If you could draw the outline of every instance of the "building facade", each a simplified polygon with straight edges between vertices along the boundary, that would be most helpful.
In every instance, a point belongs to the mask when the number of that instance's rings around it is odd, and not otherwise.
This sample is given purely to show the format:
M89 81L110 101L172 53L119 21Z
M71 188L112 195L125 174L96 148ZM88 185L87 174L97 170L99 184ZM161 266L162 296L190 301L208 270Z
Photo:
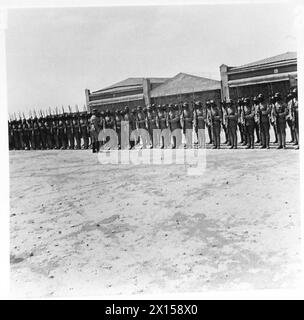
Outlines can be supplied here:
M139 106L145 106L155 104L164 104L186 102L190 102L199 100L204 102L208 99L213 99L220 103L221 95L221 85L220 81L196 76L184 73L180 73L172 78L129 78L106 88L97 91L91 92L87 89L85 90L87 109L89 110L96 109L100 111L108 109L111 110L120 110L126 106L133 108Z
M224 64L220 66L221 84L221 92L223 99L227 98L236 99L239 97L252 97L258 93L263 93L266 98L272 95L276 92L280 92L285 97L290 88L297 86L297 56L295 52L288 52L286 53L236 67L228 66Z
M150 98L150 92L159 85L166 81L168 78L129 78L113 85L97 91L91 92L87 89L85 90L86 98L86 103L88 111L91 111L92 109L96 109L100 111L105 111L106 109L113 110L120 110L127 106L130 108L147 105L151 103Z

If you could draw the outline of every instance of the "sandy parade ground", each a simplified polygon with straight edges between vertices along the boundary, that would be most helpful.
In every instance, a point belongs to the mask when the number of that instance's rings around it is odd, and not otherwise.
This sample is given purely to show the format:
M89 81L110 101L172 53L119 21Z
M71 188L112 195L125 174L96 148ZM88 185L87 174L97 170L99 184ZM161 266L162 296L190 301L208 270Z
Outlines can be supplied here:
M163 165L100 164L90 150L10 151L10 175L11 293L17 296L48 297L83 295L138 294L196 292L211 290L281 288L292 288L297 286L300 273L300 241L299 152L290 147L286 150L276 150L273 146L270 150L215 150L207 149L207 171L201 176L188 176L184 165L173 164Z

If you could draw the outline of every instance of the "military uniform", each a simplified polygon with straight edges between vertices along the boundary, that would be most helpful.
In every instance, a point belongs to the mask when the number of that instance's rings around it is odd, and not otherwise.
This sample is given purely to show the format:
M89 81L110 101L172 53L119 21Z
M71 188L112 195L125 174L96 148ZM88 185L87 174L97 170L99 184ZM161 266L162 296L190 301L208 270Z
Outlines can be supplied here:
M271 111L270 112L270 123L274 131L275 139L274 143L277 143L278 141L277 129L275 113L274 100L274 96L270 97L269 106Z
M214 149L220 149L220 140L221 126L221 122L223 118L222 111L215 103L215 102L211 100L210 103L211 107L210 111L211 115L212 133L213 137Z
M243 114L243 102L241 98L239 99L238 100L238 106L237 108L239 117L238 118L238 126L240 134L241 141L240 142L241 144L246 145L246 137L244 125L242 114Z
M198 145L199 148L205 148L205 128L206 114L206 110L205 110L200 102L197 102L195 105L195 122L194 122L197 135Z
M276 119L277 129L279 144L278 149L284 148L285 150L286 146L286 117L288 114L288 109L286 105L287 104L282 103L282 100L280 94L276 94L275 96L275 100L274 111Z
M192 111L187 103L183 105L183 109L181 117L182 117L183 131L184 135L185 133L186 141L186 147L191 149L192 145L193 126L194 120L193 111Z
M99 151L99 144L98 137L100 128L98 116L97 118L97 111L95 110L93 110L93 114L90 119L90 132L92 147L92 152L95 153Z
M237 108L230 99L227 102L227 119L229 140L231 145L230 149L234 148L237 149L237 134L238 116L238 112Z
M270 121L269 116L271 112L271 111L270 107L266 104L264 102L264 97L260 94L258 97L259 103L258 108L260 123L260 131L262 147L260 148L265 148L269 149L270 136L269 132L270 128Z
M258 101L257 97L254 97L253 102L253 107L252 105L254 112L254 129L256 133L257 138L256 143L260 143L261 142L260 135L260 122L259 115L260 117L259 110Z
M143 148L146 148L148 142L149 136L147 130L147 125L146 116L142 107L139 106L137 109L136 122L136 126L138 133L139 138Z
M294 124L292 117L293 117L292 112L293 114L293 97L291 93L290 92L287 96L287 104L288 114L286 118L286 120L287 124L290 129L291 140L290 143L294 143L295 141Z
M168 121L170 130L170 134L172 143L172 148L180 148L182 145L182 132L181 119L178 108L178 105L174 105L169 111L168 117Z
M208 99L206 102L206 122L208 134L209 140L208 144L212 144L213 143L212 130L213 132L212 128L211 111L210 101Z
M154 104L153 107L149 107L148 105L147 112L147 124L149 135L150 142L151 146L156 147L158 146L159 142L159 135L156 134L156 141L154 141L153 132L157 133L158 126L157 119L157 115L154 109Z
M159 144L161 148L168 148L170 144L170 131L168 127L168 120L166 110L166 105L159 105L158 108L157 118L158 120L158 127L161 131L159 138Z
M247 97L244 101L243 116L245 121L245 125L247 138L247 149L250 148L254 149L254 135L255 121L254 116L255 118L255 111L254 107L250 105L250 101Z

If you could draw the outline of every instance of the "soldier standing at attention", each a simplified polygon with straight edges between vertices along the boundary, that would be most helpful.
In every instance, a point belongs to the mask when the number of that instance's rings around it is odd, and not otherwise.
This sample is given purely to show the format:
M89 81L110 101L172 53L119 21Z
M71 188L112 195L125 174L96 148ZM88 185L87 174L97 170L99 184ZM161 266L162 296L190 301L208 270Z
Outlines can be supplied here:
M192 141L193 127L194 119L193 112L190 108L188 103L184 103L183 106L181 117L182 121L182 125L183 129L186 139L186 148L192 148Z
M17 128L18 144L18 151L19 149L23 150L24 148L23 136L24 136L22 125L21 120L20 123L19 123Z
M74 115L73 124L73 134L76 141L76 149L81 149L81 135L79 119L78 119L77 115Z
M292 98L293 96L292 102L293 100L292 108L293 112L292 113L293 115L292 120L294 124L295 140L294 145L298 146L295 148L298 149L299 149L299 130L298 113L298 99L297 88L294 88L292 92Z
M206 123L208 132L209 140L208 144L212 144L213 143L213 139L212 135L213 131L212 126L211 113L211 109L210 102L208 99L206 102Z
M46 149L46 129L44 125L43 119L41 117L39 123L40 139L41 149Z
M227 106L225 101L221 101L221 105L222 117L222 127L224 131L225 135L225 140L224 144L227 144L229 147L231 144L228 127L227 107Z
M35 150L35 143L34 128L34 124L35 120L34 119L30 119L29 126L30 132L29 130L30 138L30 146L31 150Z
M237 109L239 117L238 118L238 126L240 134L241 141L240 142L241 144L246 145L245 140L246 139L245 134L244 126L242 120L242 115L243 101L240 97L237 102Z
M194 122L197 134L198 144L198 148L205 148L205 126L206 114L206 110L204 110L202 103L199 101L195 103L195 118Z
M151 147L157 147L159 144L159 137L156 133L156 141L154 141L154 137L153 134L154 130L158 129L158 119L156 109L154 104L150 107L149 105L147 108L147 118L148 130L151 143Z
M269 106L271 111L270 112L270 123L273 128L275 137L275 139L274 143L276 143L278 142L277 127L275 113L274 109L275 109L274 105L275 101L274 96L271 96L269 100Z
M53 147L52 145L51 128L48 122L46 120L44 124L44 125L46 137L46 143L45 145L46 149L52 149Z
M254 148L254 132L255 122L254 118L255 116L255 112L254 107L250 105L250 100L249 98L245 98L244 101L244 117L246 130L247 136L247 145L246 149L252 148L253 150Z
M23 123L23 138L25 150L30 150L30 129L27 121L24 118Z
M212 132L214 144L213 149L220 149L220 140L221 126L221 122L223 118L222 111L220 107L218 107L214 101L215 100L210 100L210 107L211 121L213 132Z
M176 103L173 107L169 108L170 112L169 110L168 120L170 128L172 143L172 148L180 148L182 144L182 135L181 118L179 112L178 106Z
M130 140L130 147L131 149L135 147L139 141L139 137L137 133L137 125L136 121L137 117L137 112L136 108L133 108L131 111L129 119Z
M260 93L257 98L259 103L258 107L258 111L260 114L260 129L261 141L262 145L261 147L262 149L266 148L269 149L270 136L269 132L270 126L270 121L269 116L271 111L270 107L266 104L264 102L264 96Z
M260 135L260 127L259 110L258 112L259 106L258 108L259 103L257 97L254 97L253 100L253 107L255 115L254 118L254 130L255 128L257 138L256 143L260 143L261 142Z
M139 139L141 140L140 143L142 143L142 147L145 148L146 148L147 140L147 134L145 134L143 130L147 130L146 123L146 119L145 114L141 106L140 105L137 109L136 126L136 127L139 131Z
M121 114L121 118L123 122L122 121L121 131L122 137L121 135L122 140L121 141L121 149L130 149L130 136L131 132L130 123L130 114L129 107L127 106L125 106Z
M169 139L170 135L168 131L169 131L167 124L166 105L158 105L157 110L158 108L157 118L158 116L158 127L161 131L159 142L160 148L168 148L168 147L170 143Z
M114 128L117 135L117 145L119 149L121 146L121 124L122 116L119 109L118 111L117 108L114 112Z
M73 130L73 126L70 118L67 118L65 122L65 131L67 139L67 145L68 149L74 149L74 141Z
M60 149L59 139L58 132L58 122L57 117L54 117L52 122L51 129L51 134L53 138L53 143L54 149Z
M83 149L88 149L89 141L89 136L87 124L87 120L86 117L82 117L80 120L80 126L81 136L83 140Z
M9 146L9 150L13 150L14 149L13 144L13 135L12 126L12 122L10 121L8 121L8 130Z
M282 98L280 93L276 93L274 97L275 101L274 109L274 113L276 118L277 128L278 135L279 145L276 149L286 149L286 117L288 114L288 109L286 105L282 102Z
M92 147L92 152L95 153L99 151L98 138L99 131L100 127L99 124L99 120L97 116L97 110L95 109L92 110L92 115L89 122L90 122L90 132ZM108 110L107 110L108 112L110 111Z
M226 102L227 108L228 131L230 143L231 144L230 149L237 149L237 133L238 117L239 119L237 107L234 104L232 100L228 99Z
M33 129L35 145L35 150L40 149L41 149L40 131L40 129L38 124L39 123L35 121L34 123L34 127Z
M287 94L286 103L287 101L288 114L286 118L287 125L288 125L290 129L291 141L288 143L294 143L295 141L294 127L294 123L292 119L293 117L293 96L291 92Z
M63 149L66 149L66 145L65 130L64 123L63 119L60 119L58 125L58 132L60 147L61 151Z

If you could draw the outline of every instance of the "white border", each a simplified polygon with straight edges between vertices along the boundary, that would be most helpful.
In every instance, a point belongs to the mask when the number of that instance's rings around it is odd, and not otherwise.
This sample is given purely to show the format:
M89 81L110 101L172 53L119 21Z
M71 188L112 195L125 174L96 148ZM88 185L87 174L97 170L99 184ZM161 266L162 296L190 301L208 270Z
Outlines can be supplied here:
M1 114L0 121L2 132L0 136L1 163L0 166L1 170L0 177L1 177L0 220L0 298L14 298L9 296L9 188L8 146L7 137L7 101L6 78L5 35L5 24L6 8L63 7L86 7L109 6L122 6L138 5L142 6L155 5L182 5L205 4L240 4L277 3L288 3L295 8L295 20L290 17L282 17L282 19L290 19L290 23L294 22L295 33L297 34L298 46L298 79L300 114L300 139L302 147L300 150L301 186L301 194L303 194L303 142L303 127L304 85L303 77L304 73L304 6L300 0L288 1L284 0L252 1L248 0L208 1L200 0L202 1L150 0L135 0L131 1L115 0L86 0L64 0L60 1L52 0L39 1L13 0L2 0L1 4L0 47L0 110ZM120 300L124 299L137 300L170 299L261 299L304 299L304 294L303 285L304 281L302 281L302 288L295 290L261 290L227 291L212 291L197 293L169 294L145 295L100 296L96 297L87 296L81 297L64 297L55 299L97 299L110 300L115 299ZM304 226L301 222L302 240L304 232ZM304 257L303 242L302 243L302 258ZM301 200L301 213L303 213L303 204ZM268 17L271 19L271 12Z

